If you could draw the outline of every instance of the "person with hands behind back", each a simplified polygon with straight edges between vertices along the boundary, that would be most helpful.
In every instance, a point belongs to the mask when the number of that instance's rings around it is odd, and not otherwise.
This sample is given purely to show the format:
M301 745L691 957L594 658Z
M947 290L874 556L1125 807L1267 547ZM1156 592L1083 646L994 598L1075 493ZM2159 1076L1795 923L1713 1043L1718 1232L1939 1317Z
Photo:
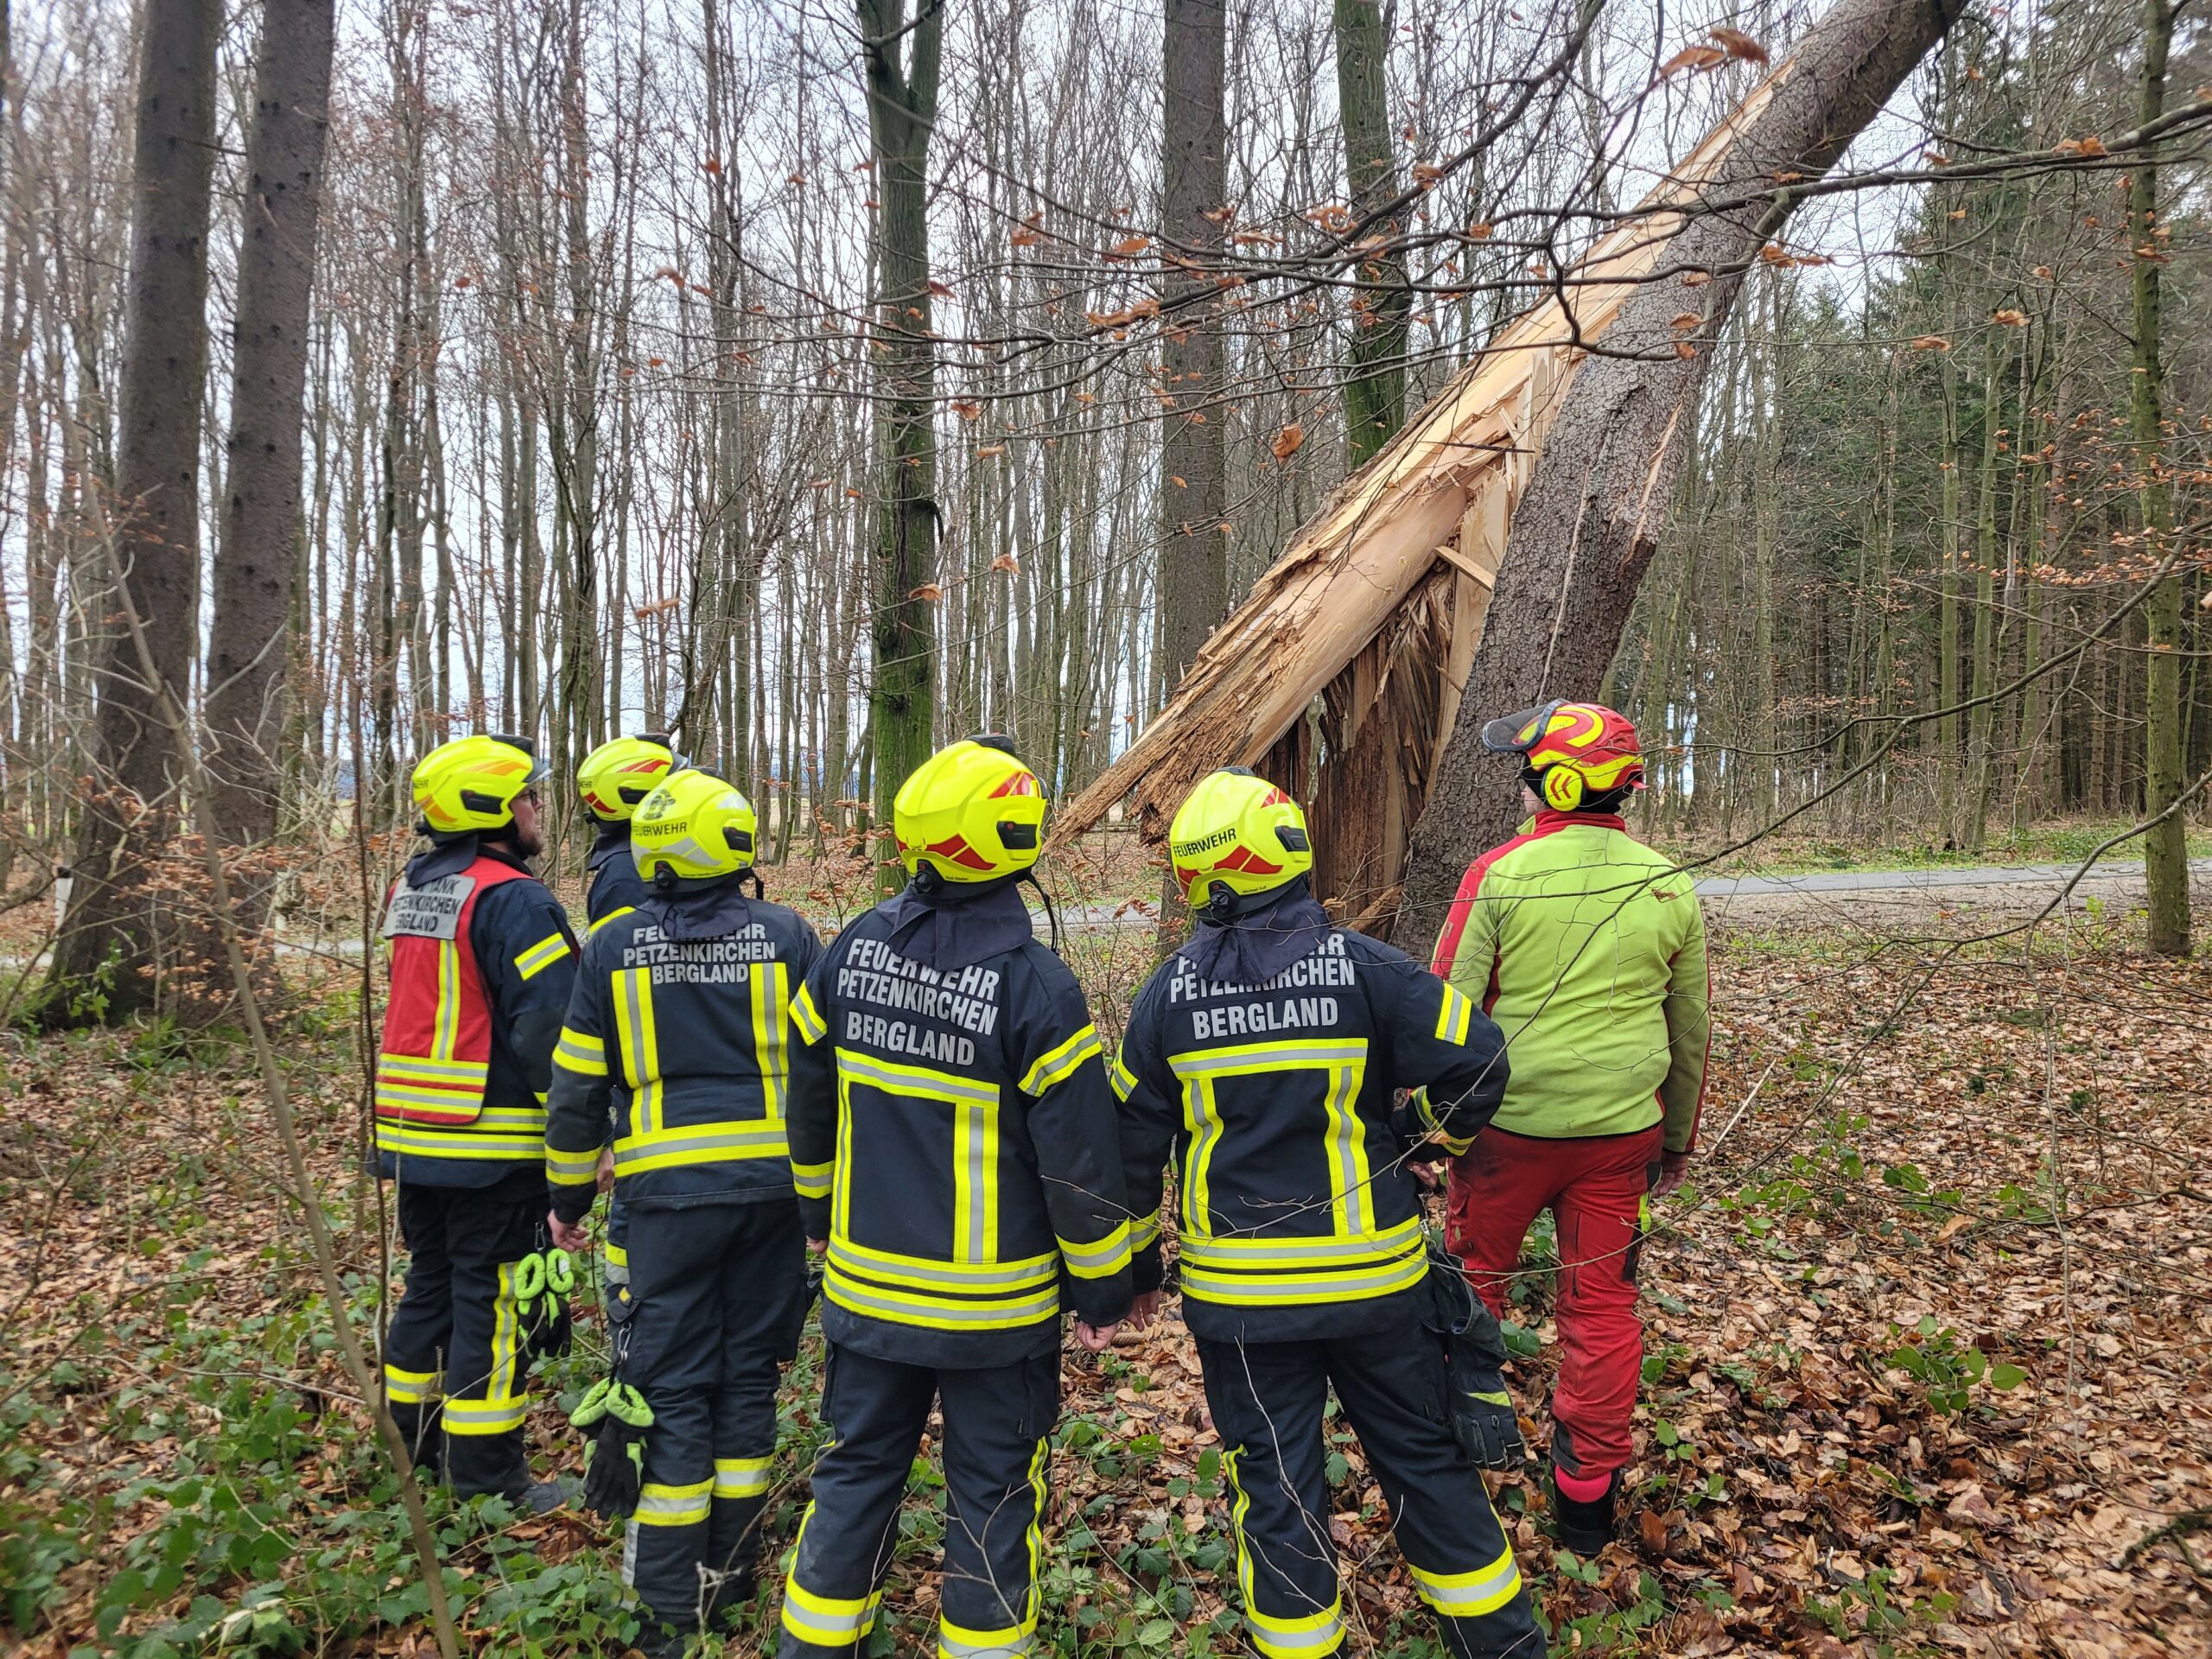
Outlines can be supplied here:
M1410 1128L1444 1153L1460 1152L1484 1129L1504 1090L1507 1070L1497 1029L1465 998L1391 947L1334 925L1309 888L1313 855L1304 814L1285 792L1241 767L1213 772L1183 803L1169 831L1173 868L1196 921L1190 938L1139 992L1111 1077L1120 1099L1125 1185L1139 1218L1133 1244L1141 1317L1154 1310L1162 1274L1159 1217L1164 1164L1178 1156L1182 1313L1196 1341L1231 1489L1240 1584L1250 1641L1265 1659L1316 1659L1337 1651L1346 1633L1326 1472L1324 1412L1332 1387L1381 1484L1417 1591L1437 1614L1455 1659L1538 1659L1545 1647L1516 1561L1453 1416L1475 1417L1500 1460L1519 1442L1501 1382L1491 1400L1455 1401L1443 1349L1431 1334L1438 1297L1395 1091L1417 1090ZM1455 1274L1441 1288L1466 1299Z
M724 780L691 770L665 781L636 808L632 850L646 889L634 910L606 919L590 936L556 1050L545 1156L556 1241L575 1249L596 1190L595 1168L613 1118L616 1193L629 1216L631 1278L626 1299L609 1305L614 1372L579 1405L574 1421L597 1431L585 1498L629 1523L623 1567L650 1615L640 1644L650 1655L677 1654L702 1624L719 1624L753 1594L758 1522L771 1485L779 1368L795 1355L805 1308L804 1245L784 1124L791 999L823 951L810 925L789 908L763 900L752 874L757 825L752 804Z
M942 1406L946 1515L938 1652L946 1659L1004 1659L1035 1649L1050 1431L1059 1412L1061 1313L1071 1303L1082 1346L1104 1349L1130 1306L1129 1229L1099 1039L1073 974L1035 938L1020 884L1039 855L1046 805L1040 781L998 736L953 743L917 768L895 796L893 829L909 885L844 929L796 997L789 1119L791 1163L810 1246L825 1252L821 1321L827 1347L822 1413L836 1436L818 1461L785 1585L780 1655L852 1654L870 1636L897 1535L896 1514L932 1403Z

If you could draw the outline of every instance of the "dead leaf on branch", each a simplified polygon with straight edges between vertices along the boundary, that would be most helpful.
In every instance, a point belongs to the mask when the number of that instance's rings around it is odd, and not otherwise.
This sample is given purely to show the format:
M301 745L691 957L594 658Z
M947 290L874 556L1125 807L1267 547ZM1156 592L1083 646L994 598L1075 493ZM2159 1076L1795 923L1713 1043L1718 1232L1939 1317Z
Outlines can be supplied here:
M908 600L933 603L941 601L943 594L941 585L932 582L921 584L910 590L907 595Z
M1271 452L1277 461L1286 461L1301 447L1305 440L1302 424L1294 422L1287 424L1276 433L1270 445Z
M1716 26L1708 29L1708 36L1722 47L1729 57L1764 66L1770 62L1769 52L1761 42L1742 30L1725 26Z
M1658 72L1658 77L1663 79L1684 69L1697 73L1707 72L1728 60L1730 54L1721 47L1705 45L1693 45L1681 49L1663 63Z

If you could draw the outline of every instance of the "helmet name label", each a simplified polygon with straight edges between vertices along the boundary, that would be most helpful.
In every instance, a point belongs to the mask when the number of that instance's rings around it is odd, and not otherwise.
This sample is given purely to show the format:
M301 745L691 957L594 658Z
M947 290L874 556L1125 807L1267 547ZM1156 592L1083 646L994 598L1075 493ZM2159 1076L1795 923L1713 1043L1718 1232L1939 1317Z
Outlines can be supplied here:
M1325 996L1289 999L1278 1002L1230 1003L1219 1007L1196 1009L1192 1014L1194 1040L1201 1041L1266 1034L1288 1030L1311 1030L1334 1027L1339 1023L1340 1011L1337 998Z
M461 912L478 882L474 877L456 873L414 887L403 881L394 889L381 929L381 937L390 938L404 935L451 941L456 938Z

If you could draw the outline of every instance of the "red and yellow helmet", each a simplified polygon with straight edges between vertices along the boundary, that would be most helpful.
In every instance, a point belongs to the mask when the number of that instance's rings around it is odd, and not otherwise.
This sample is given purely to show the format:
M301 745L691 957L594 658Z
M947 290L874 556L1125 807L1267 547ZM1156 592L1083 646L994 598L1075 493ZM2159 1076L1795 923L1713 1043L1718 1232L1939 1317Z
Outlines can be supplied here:
M577 772L578 789L587 807L599 820L617 822L631 819L640 804L663 783L690 763L676 753L666 734L650 733L615 739L600 746L586 757Z
M1625 788L1642 788L1645 778L1638 737L1633 724L1619 713L1602 704L1560 700L1488 721L1480 734L1484 747L1496 753L1520 755L1525 778L1551 808L1566 813L1579 810L1587 799Z
M1238 897L1250 897L1283 886L1312 869L1313 855L1305 815L1287 793L1244 767L1217 770L1204 779L1178 809L1168 835L1176 880L1193 910L1207 906L1217 884Z
M973 884L1013 875L1035 864L1041 849L1041 828L1047 805L1041 782L1000 736L987 736L955 742L934 754L907 778L894 797L893 826L901 861L911 876L927 865L948 883Z

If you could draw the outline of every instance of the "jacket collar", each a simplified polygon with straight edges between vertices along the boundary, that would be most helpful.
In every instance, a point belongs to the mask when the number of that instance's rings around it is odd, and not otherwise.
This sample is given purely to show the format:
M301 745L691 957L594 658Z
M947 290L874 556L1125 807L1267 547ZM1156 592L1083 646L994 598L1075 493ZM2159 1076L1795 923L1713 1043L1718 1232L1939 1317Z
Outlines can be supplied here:
M1564 812L1544 807L1522 826L1522 834L1541 836L1577 827L1592 827L1626 832L1625 822L1618 813Z

